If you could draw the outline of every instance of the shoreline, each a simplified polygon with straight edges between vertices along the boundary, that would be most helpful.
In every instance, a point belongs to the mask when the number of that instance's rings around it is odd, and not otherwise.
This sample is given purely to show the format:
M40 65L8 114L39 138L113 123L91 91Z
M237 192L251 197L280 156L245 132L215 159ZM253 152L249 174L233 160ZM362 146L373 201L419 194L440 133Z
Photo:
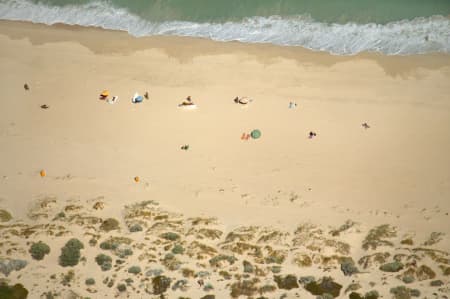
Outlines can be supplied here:
M224 54L232 52L243 52L251 54L265 62L269 62L279 57L295 60L299 63L307 62L327 66L356 59L365 59L374 61L384 69L388 75L401 75L417 68L433 69L450 66L450 54L440 53L434 53L407 55L386 55L375 52L364 52L353 55L334 55L327 52L316 51L297 46L283 46L261 43L244 43L237 41L215 41L205 38L177 36L157 36L135 37L124 31L107 29L91 26L87 27L83 26L58 23L51 25L22 21L0 20L0 28L4 28L9 37L13 39L28 38L35 45L56 42L69 42L75 40L91 51L98 54L129 54L133 52L146 50L149 46L161 49L169 55L174 56L173 49L174 44L180 45L179 41L183 41L181 47L189 51L189 55L180 59L191 59L196 56ZM104 47L94 41L83 38L76 32L104 33L102 39L113 38L112 43ZM53 30L63 30L68 36L55 36L49 33ZM30 37L30 32L37 33L38 39ZM177 56L180 56L180 51L176 51ZM8 30L12 24L14 28ZM184 42L190 43L184 46Z

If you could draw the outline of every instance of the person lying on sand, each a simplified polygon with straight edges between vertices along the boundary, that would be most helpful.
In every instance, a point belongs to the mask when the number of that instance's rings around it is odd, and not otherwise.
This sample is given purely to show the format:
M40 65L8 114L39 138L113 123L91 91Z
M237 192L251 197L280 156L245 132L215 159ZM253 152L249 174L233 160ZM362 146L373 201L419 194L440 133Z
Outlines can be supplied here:
M362 124L362 127L366 129L370 128L370 127L366 122Z
M252 100L247 97L240 97L242 98L236 97L234 100L234 102L238 104L245 105L251 102Z
M195 105L192 100L191 97L192 96L188 96L179 106L188 106Z
M109 95L109 91L105 90L99 95L99 99L102 100L107 100L107 99Z
M314 138L317 134L314 132L310 131L309 134L309 139L310 139Z

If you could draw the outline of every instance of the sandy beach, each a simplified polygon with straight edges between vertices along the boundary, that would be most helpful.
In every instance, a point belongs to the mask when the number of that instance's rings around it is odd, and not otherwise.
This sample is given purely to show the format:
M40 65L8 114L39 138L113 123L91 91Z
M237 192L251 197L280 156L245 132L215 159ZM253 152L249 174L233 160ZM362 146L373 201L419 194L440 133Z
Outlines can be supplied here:
M151 298L160 296L148 270L161 268L172 283L164 293L169 298L204 298L256 297L277 298L316 298L301 280L296 287L286 288L279 281L289 275L333 278L343 288L337 298L347 298L352 291L343 292L352 284L360 284L361 295L375 289L385 298L396 296L391 289L398 286L420 291L419 298L446 298L450 296L450 55L440 54L389 56L368 53L351 56L337 56L296 48L176 37L134 38L122 32L63 25L49 26L18 22L0 21L0 208L12 216L0 224L0 260L21 259L28 265L0 277L10 284L21 283L29 292L28 298L43 298L47 292L54 292L55 298ZM110 252L98 246L110 237L127 237L134 254L124 258L112 250L110 256L126 261L105 272L95 261L97 254ZM82 261L73 268L58 265L62 246L73 236L83 242ZM52 249L42 262L34 260L28 251L31 244L41 240ZM344 275L341 267L350 257L362 273ZM103 89L120 98L113 105L97 98ZM192 111L177 106L190 95L198 108ZM142 95L148 90L149 99L134 105L130 99L136 91ZM399 271L382 271L379 266L396 262L403 265ZM261 130L261 138L242 140L241 136L256 129ZM246 106L233 103L235 96L246 96L254 100ZM176 244L185 248L184 253L166 257ZM117 228L103 229L107 218L118 220ZM59 278L74 270L74 277L65 285ZM246 259L256 268L250 273L241 267ZM172 289L176 281L184 279L188 288ZM143 271L139 274L129 274L128 267L138 265ZM214 288L205 290L197 283L201 277ZM144 230L130 233L130 228L138 223ZM167 265L167 259L179 259L179 266ZM204 251L196 242L203 242L213 249ZM95 278L96 284L86 287L86 278ZM374 258L374 254L389 253L383 260ZM271 292L260 290L265 285L275 286ZM176 232L176 239L160 235ZM440 286L430 286L430 281L442 281ZM194 274L185 276L187 267ZM127 290L116 287L123 282ZM309 131L318 134L309 139ZM408 274L414 281L406 282Z

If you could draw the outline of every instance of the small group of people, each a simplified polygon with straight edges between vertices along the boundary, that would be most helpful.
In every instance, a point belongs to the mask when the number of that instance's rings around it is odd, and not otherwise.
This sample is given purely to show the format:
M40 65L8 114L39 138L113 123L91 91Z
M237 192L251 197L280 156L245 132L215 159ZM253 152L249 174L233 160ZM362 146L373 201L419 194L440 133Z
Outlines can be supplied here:
M109 98L109 94L110 95L108 90L105 90L100 93L99 98L100 100L104 100L109 103L112 104L113 104L117 101L119 97L118 96L114 96L111 98ZM143 97L136 92L133 96L131 100L132 102L133 103L140 103L142 102L144 98L148 100L149 98L149 93L146 91Z
M109 91L107 90L105 90L100 94L99 99L102 100L107 100L105 101L111 104L113 104L118 100L118 96L113 96L110 100L109 95Z

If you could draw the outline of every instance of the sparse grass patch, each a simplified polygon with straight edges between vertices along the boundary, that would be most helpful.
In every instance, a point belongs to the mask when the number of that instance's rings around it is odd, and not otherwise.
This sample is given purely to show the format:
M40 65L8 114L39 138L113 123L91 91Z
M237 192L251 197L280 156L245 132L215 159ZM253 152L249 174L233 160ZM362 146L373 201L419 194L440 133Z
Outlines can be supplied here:
M388 246L392 247L393 243L385 239L396 237L396 230L388 224L384 224L376 227L370 230L368 234L362 243L362 248L366 250L371 249L377 249L377 247L382 246Z
M167 240L172 241L176 241L180 239L180 237L177 233L171 232L168 232L161 234L160 237Z
M2 209L0 209L0 222L7 222L11 220L12 218L11 214L7 211Z

